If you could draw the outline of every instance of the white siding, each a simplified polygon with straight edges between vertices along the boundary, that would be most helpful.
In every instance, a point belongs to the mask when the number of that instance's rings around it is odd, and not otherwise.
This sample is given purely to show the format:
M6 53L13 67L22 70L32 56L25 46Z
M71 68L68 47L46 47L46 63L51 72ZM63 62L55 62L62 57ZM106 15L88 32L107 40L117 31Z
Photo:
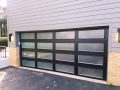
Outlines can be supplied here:
M9 32L20 31L40 30L45 30L69 28L88 27L88 26L92 27L93 26L103 26L108 25L110 26L109 39L109 51L120 51L120 44L118 44L115 36L117 32L117 28L119 28L120 26L120 0L8 0L8 25Z

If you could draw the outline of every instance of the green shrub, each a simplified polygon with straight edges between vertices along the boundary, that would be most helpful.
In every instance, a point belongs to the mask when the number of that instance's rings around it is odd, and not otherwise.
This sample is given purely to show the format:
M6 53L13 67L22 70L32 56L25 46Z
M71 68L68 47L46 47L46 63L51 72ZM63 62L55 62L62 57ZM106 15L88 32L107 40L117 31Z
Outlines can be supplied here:
M0 46L7 46L8 43L8 39L5 37L0 37Z

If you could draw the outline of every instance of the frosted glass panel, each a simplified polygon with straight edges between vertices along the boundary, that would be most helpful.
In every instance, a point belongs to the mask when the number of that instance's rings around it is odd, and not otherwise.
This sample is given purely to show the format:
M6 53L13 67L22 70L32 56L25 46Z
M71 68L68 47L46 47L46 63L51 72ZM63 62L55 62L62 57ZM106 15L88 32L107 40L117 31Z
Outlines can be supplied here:
M51 43L37 43L37 48L40 49L53 49L53 44Z
M56 43L56 50L72 50L73 52L74 48L74 43Z
M63 61L74 62L74 55L68 54L56 54L56 60Z
M94 38L104 38L104 30L90 30L86 31L79 31L79 39Z
M21 39L35 39L35 34L33 33L22 33L21 35Z
M23 51L22 52L22 56L24 57L35 58L35 52Z
M53 33L37 33L37 39L52 39L53 35Z
M58 71L70 73L74 73L74 66L70 65L57 64L56 65L56 70Z
M103 70L99 69L95 69L89 68L79 67L78 70L78 74L81 75L94 77L101 78L103 77Z
M37 58L46 59L54 60L53 59L53 54L52 53L48 53L38 52L37 54Z
M34 49L35 47L35 43L29 42L22 42L22 48L27 48Z
M104 44L100 43L79 43L78 46L78 50L81 51L104 51Z
M79 55L78 58L78 62L81 62L79 63L83 62L84 63L97 64L103 65L103 56L93 56L83 55Z
M35 62L34 61L30 61L22 60L22 65L24 66L35 67Z
M75 37L75 32L73 31L69 31L67 32L56 32L56 39L74 39Z
M38 62L38 68L48 69L52 70L53 68L52 69L53 65L52 63L42 62Z

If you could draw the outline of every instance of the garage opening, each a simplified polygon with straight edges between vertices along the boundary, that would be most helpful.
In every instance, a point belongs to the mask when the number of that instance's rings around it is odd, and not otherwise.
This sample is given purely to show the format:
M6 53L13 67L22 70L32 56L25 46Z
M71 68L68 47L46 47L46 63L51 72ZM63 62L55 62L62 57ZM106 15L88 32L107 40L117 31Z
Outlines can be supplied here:
M78 75L86 77L94 78L99 79L106 80L107 68L107 58L108 38L108 28L107 26L103 26L101 27L94 27L80 28L68 29L56 30L40 31L24 32L20 32L20 50L21 62L21 66L36 68L61 72Z

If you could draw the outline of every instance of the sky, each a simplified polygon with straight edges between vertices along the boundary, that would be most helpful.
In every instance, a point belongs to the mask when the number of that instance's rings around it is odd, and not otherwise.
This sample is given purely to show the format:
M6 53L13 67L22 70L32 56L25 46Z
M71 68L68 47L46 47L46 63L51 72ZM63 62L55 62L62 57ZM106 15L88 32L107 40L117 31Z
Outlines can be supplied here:
M0 6L5 7L7 6L7 0L0 0Z

